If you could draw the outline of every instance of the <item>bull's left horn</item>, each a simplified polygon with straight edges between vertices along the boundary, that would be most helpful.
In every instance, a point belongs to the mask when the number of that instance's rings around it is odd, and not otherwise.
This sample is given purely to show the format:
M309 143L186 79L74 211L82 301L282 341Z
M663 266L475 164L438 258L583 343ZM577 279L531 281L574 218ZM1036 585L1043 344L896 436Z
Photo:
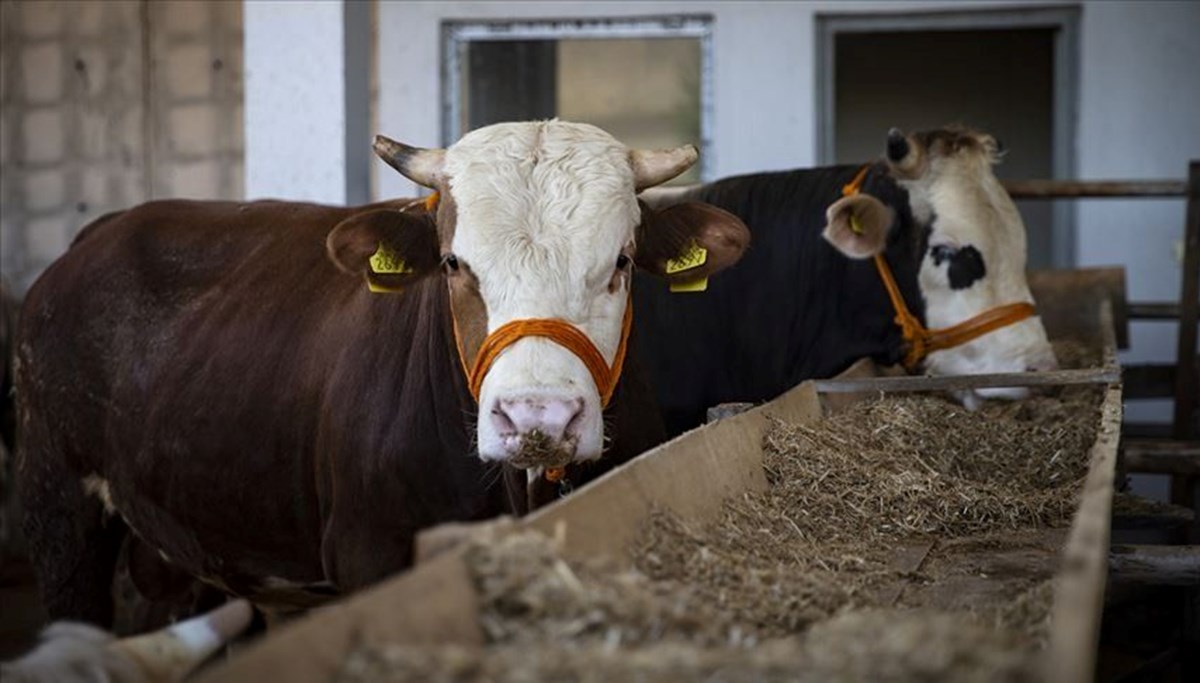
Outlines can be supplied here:
M251 621L252 611L248 601L238 599L204 615L187 620L150 634L123 639L112 643L109 647L132 659L145 673L146 679L154 683L167 683L181 680L202 662L244 630Z
M636 190L640 191L668 181L682 173L692 166L698 158L698 151L695 146L688 144L674 149L658 150L630 150L630 160L633 170Z
M374 152L385 162L407 178L423 186L436 189L438 180L441 176L445 157L445 149L427 149L412 147L393 140L382 135L376 135L373 145Z

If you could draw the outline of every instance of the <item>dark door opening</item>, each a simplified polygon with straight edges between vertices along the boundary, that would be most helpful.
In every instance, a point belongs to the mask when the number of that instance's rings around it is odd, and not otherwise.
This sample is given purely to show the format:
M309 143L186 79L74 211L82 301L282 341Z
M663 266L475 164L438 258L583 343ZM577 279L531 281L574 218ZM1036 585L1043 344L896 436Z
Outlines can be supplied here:
M836 163L859 163L881 155L886 132L892 125L910 131L959 123L989 132L1009 150L995 170L999 178L1054 178L1054 120L1055 28L1033 29L946 30L836 33L834 40L834 156ZM1028 232L1029 269L1070 266L1071 254L1055 254L1053 206L1047 202L1017 202Z

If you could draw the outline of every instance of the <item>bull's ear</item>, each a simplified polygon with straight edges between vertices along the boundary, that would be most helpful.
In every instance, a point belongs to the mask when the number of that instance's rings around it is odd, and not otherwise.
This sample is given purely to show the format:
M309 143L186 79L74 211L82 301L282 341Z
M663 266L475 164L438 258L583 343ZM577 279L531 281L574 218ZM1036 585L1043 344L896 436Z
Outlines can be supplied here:
M827 209L827 224L822 234L824 238L845 255L857 259L863 259L871 257L885 249L887 241L887 235L894 218L894 212L873 196L860 193L838 200Z
M373 291L388 291L398 289L437 270L440 262L439 247L436 225L430 211L401 211L393 209L369 210L352 216L333 227L327 238L326 245L329 258L340 270L352 274L364 274Z
M750 231L738 217L715 206L698 202L688 202L657 210L641 202L642 222L638 230L635 260L639 268L666 279L673 284L699 282L711 275L736 263L750 243Z

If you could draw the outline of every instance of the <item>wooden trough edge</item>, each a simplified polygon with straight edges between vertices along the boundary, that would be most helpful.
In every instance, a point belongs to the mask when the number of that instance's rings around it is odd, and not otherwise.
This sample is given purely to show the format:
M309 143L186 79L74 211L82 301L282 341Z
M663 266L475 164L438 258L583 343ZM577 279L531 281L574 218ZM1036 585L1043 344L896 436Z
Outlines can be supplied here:
M1056 582L1052 607L1050 638L1045 661L1045 680L1082 683L1092 681L1094 677L1105 586L1108 572L1108 552L1113 491L1122 412L1122 390L1118 383L1107 388L1101 409L1100 430L1090 452L1090 462L1079 507L1073 519Z

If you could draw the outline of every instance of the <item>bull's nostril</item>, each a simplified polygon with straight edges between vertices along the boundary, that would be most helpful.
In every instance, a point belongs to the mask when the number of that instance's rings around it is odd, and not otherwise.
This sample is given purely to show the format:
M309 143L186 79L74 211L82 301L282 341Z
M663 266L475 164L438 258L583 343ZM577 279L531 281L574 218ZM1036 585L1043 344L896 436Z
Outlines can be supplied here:
M514 436L517 432L516 425L506 412L502 401L499 406L491 410L491 418L494 426L498 434L502 437Z
M580 398L573 401L573 412L564 430L564 434L568 436L578 436L582 430L584 413L584 401Z

